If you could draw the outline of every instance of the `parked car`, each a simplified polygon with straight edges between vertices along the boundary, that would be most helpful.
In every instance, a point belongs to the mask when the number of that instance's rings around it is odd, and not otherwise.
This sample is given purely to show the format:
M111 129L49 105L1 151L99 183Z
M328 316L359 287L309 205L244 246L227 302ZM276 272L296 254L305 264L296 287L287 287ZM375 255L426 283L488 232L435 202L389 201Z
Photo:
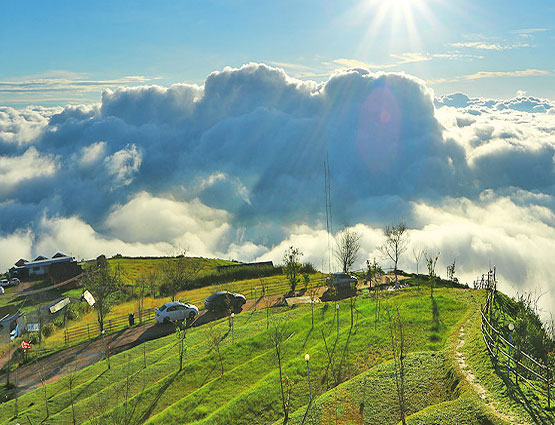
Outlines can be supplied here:
M346 273L334 273L326 279L326 285L330 286L332 285L339 289L340 288L350 288L358 283L358 279L357 278Z
M4 293L5 292L3 287L1 285L0 288L0 295L3 295Z
M187 304L179 302L168 302L159 308L155 308L155 319L157 323L167 323L171 322L187 320L191 320L198 315L198 308L191 304Z
M212 311L223 310L228 308L234 311L240 311L242 307L246 302L246 298L243 294L232 293L228 291L219 291L214 293L205 299L205 309Z
M0 286L3 287L14 286L19 285L20 281L18 278L12 278L10 279L1 279L0 282Z

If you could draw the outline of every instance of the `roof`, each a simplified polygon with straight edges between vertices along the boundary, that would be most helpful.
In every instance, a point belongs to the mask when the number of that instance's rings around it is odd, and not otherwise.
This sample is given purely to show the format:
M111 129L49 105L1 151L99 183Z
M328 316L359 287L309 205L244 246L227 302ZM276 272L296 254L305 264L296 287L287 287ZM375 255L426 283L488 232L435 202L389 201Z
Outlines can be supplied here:
M68 256L62 253L58 252L51 258L57 258L66 257Z
M22 258L18 260L15 264L15 266L20 267L24 265L26 263L30 261L27 260Z
M40 255L34 259L33 262L45 260L48 258L41 255Z
M164 304L167 308L177 305L186 305L186 304L181 302L175 301L171 302L169 302Z
M25 263L25 268L38 267L60 262L69 261L74 261L74 257L64 256L66 257L61 257L53 258L49 259L37 260L30 262Z

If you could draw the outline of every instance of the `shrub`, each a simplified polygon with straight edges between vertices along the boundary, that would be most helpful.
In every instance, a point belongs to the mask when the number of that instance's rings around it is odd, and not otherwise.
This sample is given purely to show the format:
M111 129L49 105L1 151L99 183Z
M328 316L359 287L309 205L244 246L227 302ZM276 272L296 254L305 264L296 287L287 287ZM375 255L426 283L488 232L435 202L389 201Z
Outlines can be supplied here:
M302 264L300 270L301 274L310 274L317 273L317 271L314 266L311 262L306 262Z
M43 336L47 338L47 337L51 336L55 329L55 325L52 323L46 323L48 324L44 324L42 328L42 332Z

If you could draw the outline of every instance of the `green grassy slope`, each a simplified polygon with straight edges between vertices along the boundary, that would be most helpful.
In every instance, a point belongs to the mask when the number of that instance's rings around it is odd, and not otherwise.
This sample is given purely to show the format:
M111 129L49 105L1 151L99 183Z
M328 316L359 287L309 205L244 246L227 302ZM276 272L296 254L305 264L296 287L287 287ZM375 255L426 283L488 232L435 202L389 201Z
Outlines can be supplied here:
M184 369L178 373L177 341L174 335L159 339L112 357L109 371L104 361L75 373L70 394L68 376L46 387L50 417L45 419L44 396L41 388L19 398L20 418L43 424L72 424L74 409L77 423L96 424L140 423L157 424L258 424L279 423L282 414L276 358L267 327L267 312L270 317L270 331L277 323L287 327L287 340L283 345L283 371L294 384L291 391L291 423L301 423L308 403L307 369L303 354L310 353L313 400L305 424L345 423L397 423L398 415L388 327L384 312L389 308L398 308L402 317L409 354L407 358L407 390L410 394L408 423L419 424L452 423L503 424L460 378L452 357L460 325L467 322L470 336L476 321L474 314L483 298L482 291L455 289L435 289L436 320L432 313L432 304L427 291L416 288L383 294L380 322L375 323L375 301L362 295L358 299L352 328L348 299L339 303L339 336L338 341L334 304L320 304L315 307L315 327L311 329L311 306L301 306L291 309L283 307L241 313L235 317L235 341L233 345L227 319L187 330ZM14 400L2 404L0 423L13 423ZM214 336L220 336L224 372L222 376L217 354L209 345ZM327 356L322 332L330 350L335 346L333 369L327 368ZM469 343L463 348L475 356L484 355L477 338L476 347ZM337 376L342 384L335 386Z
M120 258L112 258L107 260L111 267L121 266L123 279L126 284L134 284L139 278L148 276L149 273L158 272L160 268L168 258L135 258L124 257ZM226 260L217 259L199 258L187 257L185 261L197 261L201 263L200 275L216 272L217 266L224 265L239 264L238 262ZM170 260L177 260L174 258Z

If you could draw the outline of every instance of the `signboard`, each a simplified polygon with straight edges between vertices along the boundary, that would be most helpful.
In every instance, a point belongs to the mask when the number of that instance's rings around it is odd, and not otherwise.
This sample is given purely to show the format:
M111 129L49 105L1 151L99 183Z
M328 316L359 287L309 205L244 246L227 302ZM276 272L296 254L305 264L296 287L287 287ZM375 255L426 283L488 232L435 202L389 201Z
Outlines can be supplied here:
M95 302L95 300L92 294L87 290L86 289L83 293L82 297L85 299L90 306L94 306Z
M53 314L60 310L67 305L71 303L70 302L69 298L66 297L60 301L52 305L49 309L50 313Z
M27 331L30 332L39 332L40 330L40 323L27 323Z
M22 340L20 346L21 344L21 348L25 350L26 349L30 349L31 347L30 343L26 341Z

